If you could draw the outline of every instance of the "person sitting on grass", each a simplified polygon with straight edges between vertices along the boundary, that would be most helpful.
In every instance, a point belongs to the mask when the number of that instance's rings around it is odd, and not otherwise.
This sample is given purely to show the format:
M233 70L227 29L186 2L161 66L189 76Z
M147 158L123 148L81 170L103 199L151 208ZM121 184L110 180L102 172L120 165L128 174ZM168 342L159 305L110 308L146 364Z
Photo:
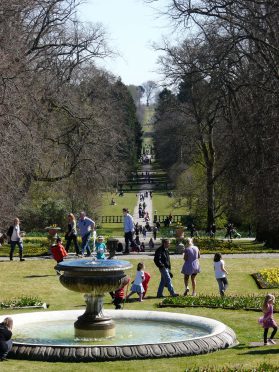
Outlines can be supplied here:
M68 254L66 250L62 244L62 241L60 237L57 237L56 242L56 244L51 247L51 252L53 256L53 257L57 262L58 263L63 261L64 257L66 257Z

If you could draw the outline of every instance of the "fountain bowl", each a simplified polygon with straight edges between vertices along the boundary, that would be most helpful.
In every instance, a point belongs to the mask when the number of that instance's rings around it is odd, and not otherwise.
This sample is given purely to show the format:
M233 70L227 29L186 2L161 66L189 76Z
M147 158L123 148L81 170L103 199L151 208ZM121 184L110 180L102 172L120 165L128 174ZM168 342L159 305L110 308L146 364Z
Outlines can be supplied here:
M86 305L86 310L84 314L78 317L74 324L76 337L85 338L93 338L114 337L115 333L115 324L111 318L103 315L103 297L106 292L113 292L123 286L123 282L126 277L125 270L131 269L133 265L130 262L121 260L102 260L84 259L82 260L72 260L58 263L55 268L60 274L59 279L62 285L69 290L84 293Z

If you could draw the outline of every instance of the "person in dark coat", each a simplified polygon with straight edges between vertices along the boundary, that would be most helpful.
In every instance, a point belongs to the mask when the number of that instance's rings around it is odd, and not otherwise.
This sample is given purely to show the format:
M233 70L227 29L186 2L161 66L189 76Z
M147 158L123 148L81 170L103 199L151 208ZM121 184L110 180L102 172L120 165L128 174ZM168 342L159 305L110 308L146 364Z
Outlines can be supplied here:
M157 292L157 297L159 298L163 297L163 291L165 286L167 287L171 295L171 296L175 297L179 295L175 293L172 283L171 265L170 260L168 249L169 247L169 239L162 239L162 244L155 252L154 261L155 265L159 268L161 275L161 279Z
M12 348L12 334L13 322L12 318L8 317L7 316L1 324L0 322L0 361L2 361L7 360L7 356L9 352Z

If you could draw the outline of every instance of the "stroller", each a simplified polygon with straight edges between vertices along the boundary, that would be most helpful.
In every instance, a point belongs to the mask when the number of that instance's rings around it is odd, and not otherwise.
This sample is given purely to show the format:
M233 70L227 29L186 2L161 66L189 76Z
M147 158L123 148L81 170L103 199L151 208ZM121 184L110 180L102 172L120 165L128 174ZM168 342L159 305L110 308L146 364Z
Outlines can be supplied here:
M241 238L241 234L236 231L238 230L234 229L233 228L232 233L233 238Z

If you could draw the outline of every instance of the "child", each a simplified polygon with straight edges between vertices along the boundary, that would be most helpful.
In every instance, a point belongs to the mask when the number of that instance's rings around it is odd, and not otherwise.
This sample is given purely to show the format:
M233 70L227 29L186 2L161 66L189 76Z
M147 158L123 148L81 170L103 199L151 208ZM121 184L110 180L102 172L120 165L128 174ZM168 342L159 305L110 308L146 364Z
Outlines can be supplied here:
M60 237L57 237L56 241L56 245L53 245L51 248L51 252L53 256L53 258L58 262L56 263L62 262L64 257L68 255L68 254L66 250L62 244L62 241Z
M215 276L219 286L220 295L223 297L228 286L228 281L226 276L228 273L225 268L225 264L220 253L216 253L214 257L214 266Z
M262 308L264 315L259 319L259 323L261 324L264 329L264 345L272 344L276 344L277 343L273 340L278 328L277 324L273 318L273 306L275 302L275 296L271 294L267 294L264 300L263 306ZM267 336L269 328L273 328L273 330L269 339L267 341Z
M96 244L95 243L96 251L97 255L96 256L97 259L105 259L106 257L105 253L106 251L106 244L104 242L104 237L102 236L98 236L98 238Z
M125 297L124 290L124 289L129 283L130 282L130 278L127 276L123 278L121 287L114 292L113 295L113 304L115 305L115 309L121 309L121 302L122 304Z
M148 284L150 280L151 276L149 273L145 272L144 274L144 278L145 277L143 282L142 283L144 289L143 298L145 297L148 287Z
M129 294L126 298L127 300L132 294L137 293L139 296L139 301L142 302L143 300L143 295L144 291L143 284L142 284L145 278L144 272L143 269L144 269L144 265L141 261L137 266L137 270L136 277L133 283L131 288L131 292Z

